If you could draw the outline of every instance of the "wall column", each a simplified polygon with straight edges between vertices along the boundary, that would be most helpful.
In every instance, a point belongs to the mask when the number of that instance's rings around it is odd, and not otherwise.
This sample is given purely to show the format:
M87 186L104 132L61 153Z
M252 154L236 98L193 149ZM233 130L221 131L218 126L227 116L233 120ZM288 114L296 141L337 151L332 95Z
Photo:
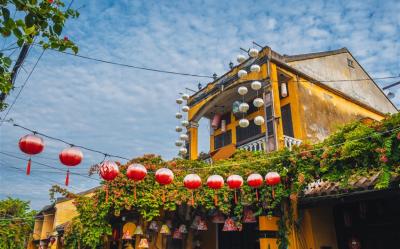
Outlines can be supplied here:
M192 160L196 160L198 157L198 129L199 125L198 122L192 121L190 123L188 133L189 131L189 159Z

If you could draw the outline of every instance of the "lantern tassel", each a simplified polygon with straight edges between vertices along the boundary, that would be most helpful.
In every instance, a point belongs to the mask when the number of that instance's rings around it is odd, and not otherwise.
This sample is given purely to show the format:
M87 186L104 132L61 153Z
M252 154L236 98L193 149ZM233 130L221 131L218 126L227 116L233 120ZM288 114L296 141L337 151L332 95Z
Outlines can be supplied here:
M26 171L26 175L30 175L31 167L31 158L29 158Z
M234 194L234 199L236 205L238 201L237 197L237 193L235 189Z
M191 205L194 206L194 192L192 189L191 194Z
M69 180L70 172L68 168L66 177L65 181L65 185L68 186L69 184Z
M215 206L218 206L218 196L216 192L214 195L214 202Z
M134 182L134 200L137 201L137 193L136 186L136 182Z
M272 198L275 199L275 191L273 186L272 189Z
M108 201L109 194L108 191L108 185L105 185L104 188L105 188L106 196L106 204Z
M259 198L258 189L256 189L256 200L259 201Z
M164 204L166 200L165 191L163 188L162 193L162 200L163 204Z

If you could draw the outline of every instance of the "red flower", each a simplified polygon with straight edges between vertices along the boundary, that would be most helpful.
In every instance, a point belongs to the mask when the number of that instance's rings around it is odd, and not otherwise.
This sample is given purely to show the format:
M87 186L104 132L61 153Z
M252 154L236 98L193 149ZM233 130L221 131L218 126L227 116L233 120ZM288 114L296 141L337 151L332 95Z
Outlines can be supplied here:
M381 155L379 160L384 163L387 163L388 159L386 155Z
M397 137L398 140L400 140L400 132L399 132L396 137Z
M51 4L55 1L53 0L48 0L48 3Z
M68 41L69 40L67 36L64 36L64 41Z

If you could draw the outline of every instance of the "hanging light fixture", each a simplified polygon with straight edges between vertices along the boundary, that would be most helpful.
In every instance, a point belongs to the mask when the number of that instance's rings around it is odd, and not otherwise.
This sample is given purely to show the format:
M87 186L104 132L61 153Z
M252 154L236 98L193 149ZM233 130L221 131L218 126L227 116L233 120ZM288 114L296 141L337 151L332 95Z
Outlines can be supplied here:
M265 176L265 180L267 185L272 187L272 197L275 198L274 186L280 183L281 179L279 174L276 172L270 172Z
M256 173L255 173L248 175L247 181L248 185L256 190L256 200L258 201L259 199L258 188L262 186L263 182L263 178L260 174Z
M186 105L182 107L182 111L184 112L188 112L190 108L188 107L190 106L186 106Z
M260 72L261 69L259 65L254 64L254 65L251 66L250 71L252 72L256 72L256 73Z
M164 186L169 184L173 182L174 176L173 172L170 169L166 168L159 168L155 173L155 179L160 185ZM163 204L165 201L165 191L163 187L162 198Z
M181 119L183 116L183 114L179 112L178 111L175 115L175 116L177 119Z
M193 207L194 205L194 190L200 187L202 183L201 180L200 176L196 174L189 174L185 176L183 181L186 188L190 190L191 194L191 203Z
M138 225L135 230L134 233L134 235L143 235L143 230L141 226L139 225Z
M118 176L119 172L119 168L117 164L115 162L111 161L105 161L100 164L100 166L99 173L102 179L108 182L113 180ZM105 185L106 198L106 202L108 202L108 185Z
M190 96L187 94L182 94L182 99L184 100L188 100Z
M251 88L256 91L261 89L262 85L262 83L258 81L253 81L251 84Z
M245 70L239 70L238 72L238 76L240 79L246 77L247 75L247 71Z
M183 235L179 229L180 228L176 228L173 233L172 239L173 237L173 239L177 239L179 240L183 239Z
M179 153L182 155L186 155L187 153L187 149L184 147L183 147L179 149Z
M181 147L183 145L183 141L181 140L177 140L176 139L175 144L177 147Z
M155 220L151 221L150 226L149 224L149 229L153 231L158 231L159 230L159 226L157 222L158 221L153 221Z
M264 124L265 121L263 117L261 116L256 116L254 119L254 123L259 126L262 126L260 125Z
M141 238L140 242L139 243L138 248L149 248L149 244L147 238Z
M212 175L208 177L207 182L207 186L210 188L215 190L214 199L214 203L216 207L218 204L218 197L216 191L221 188L223 187L224 183L224 179L219 175Z
M34 155L38 154L42 152L44 148L44 143L42 138L32 134L30 134L23 136L19 141L19 147L21 151L29 155L29 158L26 171L26 175L30 175L31 163L31 156Z
M253 212L250 208L246 208L244 211L243 219L243 223L257 223L256 218Z
M160 234L167 235L169 235L171 232L169 227L165 224L164 223L161 227L160 232Z
M176 132L182 132L183 128L180 126L176 126L175 129Z
M264 104L264 102L262 98L255 98L253 101L253 105L258 108L263 106Z
M288 94L287 89L287 83L283 82L281 84L281 96L283 97L287 97Z
M182 120L181 123L181 125L185 127L189 126L189 122L186 120Z
M142 180L146 177L147 173L147 170L143 165L139 164L132 164L128 166L126 176L127 174L128 179L133 180L134 182L134 196L135 202L137 198L136 187L136 183Z
M243 128L245 128L249 126L249 120L248 120L244 118L243 118L239 120L239 126Z
M211 125L211 126L214 130L218 129L222 116L220 113L216 113L213 118Z
M240 104L239 107L239 111L243 113L246 113L249 109L249 105L246 103L244 102Z
M187 234L188 232L187 228L185 224L181 224L179 227L180 232L183 234Z
M253 58L257 57L259 53L259 51L257 49L253 48L249 50L249 55Z
M238 88L238 91L239 95L243 96L247 94L248 92L248 91L247 87L243 86L242 86Z
M59 159L61 163L68 167L72 167L76 166L81 163L81 162L83 159L83 155L82 151L75 147L71 147L63 150L59 155ZM65 185L67 186L69 185L69 181L70 171L68 168L65 181Z
M238 203L237 194L236 190L240 188L243 184L243 178L239 175L232 175L227 178L227 183L229 187L229 188L234 190L234 201L236 205Z
M246 59L246 57L244 55L240 54L238 55L237 56L237 62L239 63L243 63Z
M233 219L231 218L227 218L225 221L222 231L227 231L225 232L234 231L238 231L238 230Z
M186 134L180 134L180 138L179 136L180 140L185 141L187 141L189 138L190 137Z
M182 98L178 98L177 100L176 98L176 103L178 104L182 104L183 103L183 99Z

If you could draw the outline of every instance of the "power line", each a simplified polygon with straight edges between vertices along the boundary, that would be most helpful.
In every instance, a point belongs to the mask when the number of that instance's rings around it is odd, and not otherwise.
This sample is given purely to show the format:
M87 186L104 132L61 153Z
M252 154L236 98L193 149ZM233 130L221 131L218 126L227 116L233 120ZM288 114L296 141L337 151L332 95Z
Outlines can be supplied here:
M16 96L9 108L8 108L6 113L0 121L0 125L1 127L3 123L6 118L14 105L16 102L22 91L28 82L35 69L37 66L45 51L46 50L42 50L42 53L41 53L33 67L27 77L19 90L19 91Z

